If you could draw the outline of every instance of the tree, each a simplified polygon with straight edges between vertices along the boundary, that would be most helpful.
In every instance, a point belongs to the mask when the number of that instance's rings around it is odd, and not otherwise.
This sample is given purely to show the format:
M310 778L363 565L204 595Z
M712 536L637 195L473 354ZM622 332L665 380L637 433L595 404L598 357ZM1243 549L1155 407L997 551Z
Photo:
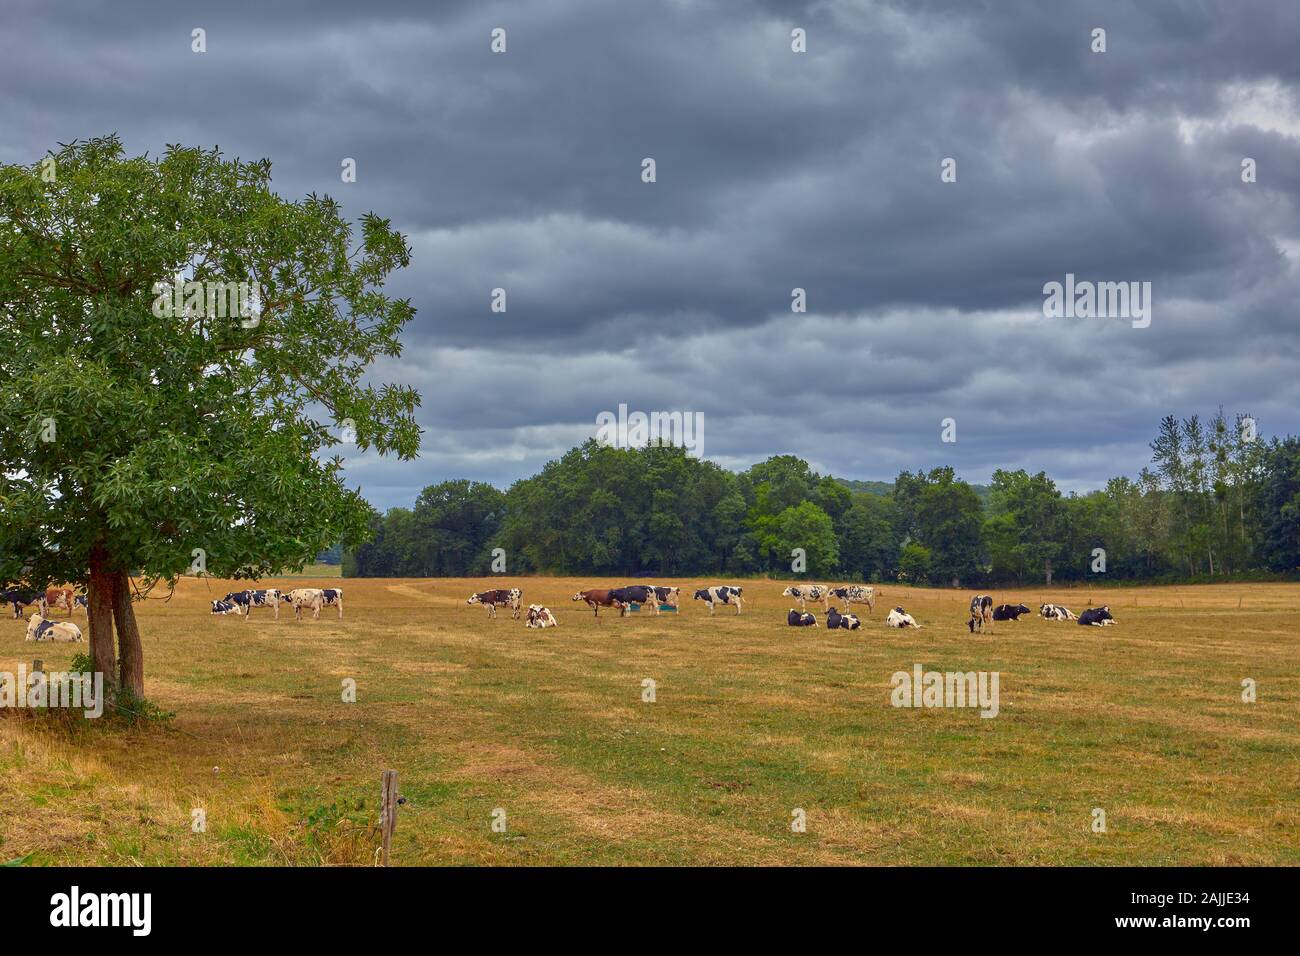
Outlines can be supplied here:
M870 493L854 493L852 503L839 521L840 566L846 575L863 581L884 579L887 574L896 568L899 554L898 542L894 535L893 503L890 499Z
M1061 556L1064 512L1061 496L1054 483L1043 471L1031 476L1022 469L1013 472L997 469L993 474L991 507L999 541L1009 541L1011 554L1007 556L1015 566L1018 578L1027 569L1042 569L1045 581L1051 584L1052 564Z
M776 518L774 540L775 559L788 562L783 570L788 569L794 549L802 548L806 556L806 573L813 577L829 574L837 565L839 558L838 544L831 519L819 506L810 501L805 501L787 508Z
M353 544L368 531L371 509L342 479L340 459L323 455L347 437L359 448L411 458L418 452L417 394L407 387L369 385L362 378L377 356L400 356L399 332L414 312L409 302L383 295L385 277L410 261L408 245L386 220L367 213L357 235L331 198L314 196L292 203L270 191L270 161L227 160L217 151L170 146L161 157L126 157L118 138L111 136L61 147L44 165L0 167L0 437L1 574L37 585L68 582L88 586L90 652L109 689L143 695L143 659L129 575L140 573L136 596L191 569L250 579L303 564L337 541ZM183 303L169 298L175 282L185 282ZM233 316L230 291L245 291Z

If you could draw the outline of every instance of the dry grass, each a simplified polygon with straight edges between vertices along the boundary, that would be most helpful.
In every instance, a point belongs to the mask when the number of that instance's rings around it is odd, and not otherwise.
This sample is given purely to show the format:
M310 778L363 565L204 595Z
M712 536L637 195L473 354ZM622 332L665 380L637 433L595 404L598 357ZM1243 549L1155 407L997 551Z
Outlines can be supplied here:
M781 582L745 581L751 602L741 617L686 601L680 615L593 616L568 599L578 588L612 582L521 578L526 600L551 605L562 626L538 632L463 602L470 591L502 581L349 580L345 620L327 608L318 622L209 616L205 602L228 591L224 583L185 579L171 602L143 605L148 697L179 715L170 726L135 729L10 717L0 719L0 860L32 854L32 862L67 864L367 864L373 861L380 770L396 767L405 797L394 858L407 864L1300 864L1300 585L1247 585L1102 591L1001 591L998 601L1108 603L1121 624L1104 629L1027 619L972 638L964 627L969 593L888 588L884 602L903 605L926 626L916 633L885 630L881 607L859 632L787 629ZM988 721L972 710L909 710L889 706L890 676L918 661L928 669L1001 672L1001 714ZM76 647L24 644L21 624L0 620L0 671L41 656L53 670L66 665ZM1091 833L1092 808L1106 809L1108 833ZM191 833L191 809L207 810L207 832ZM358 703L341 702L340 682L357 680ZM1245 677L1258 681L1258 703L1241 702ZM807 833L790 832L791 810L807 812ZM656 703L642 703L642 679L657 681ZM506 833L490 830L495 808L507 812Z

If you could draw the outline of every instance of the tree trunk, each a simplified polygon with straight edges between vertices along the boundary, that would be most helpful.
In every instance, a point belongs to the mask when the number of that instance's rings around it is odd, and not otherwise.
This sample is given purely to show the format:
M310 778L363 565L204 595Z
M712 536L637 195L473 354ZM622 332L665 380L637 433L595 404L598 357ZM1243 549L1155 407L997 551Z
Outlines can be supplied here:
M101 548L92 548L89 562L88 603L88 626L90 633L90 650L94 671L103 674L105 696L110 701L115 700L117 689L117 664L113 625L113 578L107 567L107 556Z
M120 686L137 698L143 697L144 689L142 648L139 629L134 614L129 576L126 571L113 572L113 584L112 603L120 651Z

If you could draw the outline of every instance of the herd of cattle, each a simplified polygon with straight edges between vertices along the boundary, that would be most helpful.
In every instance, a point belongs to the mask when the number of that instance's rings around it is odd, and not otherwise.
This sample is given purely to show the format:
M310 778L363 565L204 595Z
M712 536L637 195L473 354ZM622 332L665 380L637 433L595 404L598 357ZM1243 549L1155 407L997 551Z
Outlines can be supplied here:
M38 610L27 623L27 641L83 641L80 629L70 621L55 622L49 618L51 609L64 610L70 619L74 611L87 609L87 597L68 588L30 589L18 588L0 591L0 605L13 604L15 618L22 618L24 608L35 605ZM816 616L806 610L809 602L820 603L826 613L827 628L854 630L861 628L861 620L849 611L852 604L859 604L874 612L876 596L875 588L863 585L828 586L813 584L787 586L781 595L796 600L800 608L790 608L786 619L789 627L818 627ZM290 605L299 621L305 609L317 620L323 607L337 607L340 620L343 616L343 593L341 588L296 588L285 591L271 588L232 592L210 604L212 615L238 614L248 619L253 608L270 608L278 621L281 603ZM598 619L601 607L619 610L620 617L644 605L655 614L679 608L680 587L633 585L615 588L586 589L574 594L571 600L585 603ZM526 628L556 627L559 623L549 607L533 604L523 613L522 590L516 587L473 593L465 603L484 606L492 619L499 608L510 608L513 620L524 616ZM1015 621L1032 610L1022 603L996 605L990 595L977 595L971 599L968 628L972 634L997 621ZM1063 605L1042 604L1039 613L1045 620L1074 621L1083 626L1105 626L1117 623L1106 606L1087 609L1077 616ZM713 615L717 605L733 607L738 616L743 610L743 587L717 584L694 591L693 600L702 601ZM889 628L922 628L902 606L891 608L883 623ZM843 611L832 605L832 601L841 602Z

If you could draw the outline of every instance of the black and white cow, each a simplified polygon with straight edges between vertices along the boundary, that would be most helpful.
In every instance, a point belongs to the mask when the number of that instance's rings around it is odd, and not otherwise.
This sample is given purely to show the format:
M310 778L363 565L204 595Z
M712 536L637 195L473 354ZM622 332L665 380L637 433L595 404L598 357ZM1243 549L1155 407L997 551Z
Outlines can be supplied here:
M246 590L227 594L223 600L237 605L243 614L247 617L253 607L268 607L274 609L274 617L278 621L281 600L288 600L278 589L268 589Z
M703 600L709 608L710 615L714 614L714 604L735 605L737 616L741 613L743 601L742 596L743 588L730 586L712 586L695 591L692 600Z
M792 608L788 612L787 622L789 626L796 627L818 627L814 614Z
M1076 615L1064 606L1051 604L1043 604L1040 608L1040 613L1042 617L1049 620L1062 621L1068 621L1077 620Z
M44 593L28 588L14 588L0 591L0 604L13 603L15 619L21 618L25 607L33 605L40 605L44 597Z
M900 606L892 609L887 616L885 622L887 626L897 628L920 628L915 619Z
M674 587L655 586L653 589L655 592L657 603L668 607L679 608L679 603L680 587Z
M1103 606L1099 608L1089 608L1079 615L1077 621L1080 626L1106 626L1118 623L1110 613L1108 606Z
M829 588L830 597L842 601L844 606L844 614L848 613L850 604L856 603L867 605L869 613L873 611L876 595L873 587L856 585Z
M1018 621L1019 616L1030 613L1030 608L1022 604L1015 605L1003 604L995 608L992 613L992 617L994 621L1003 621L1007 620Z
M211 602L211 613L215 615L227 615L233 613L240 614L240 606L231 601L219 600L215 600Z
M976 595L970 601L970 618L968 622L968 629L973 633L977 628L982 631L984 624L989 623L993 620L992 613L992 606L993 602L991 596L983 595Z
M88 613L88 597L84 594L79 594L74 597L74 604L73 609L75 612L78 608L84 613Z
M860 621L856 615L850 614L841 614L836 607L832 606L828 609L826 620L826 627L833 629L839 628L852 630L861 628Z
M655 614L659 614L657 595L655 588L651 586L637 585L610 589L609 594L611 598L618 601L624 605L620 615L626 614L627 606L633 603L644 606L650 606Z
M339 619L343 619L343 600L341 588L328 588L322 590L322 606L336 606L338 610L338 615Z
M829 607L830 588L819 585L811 584L809 585L796 585L788 587L782 592L782 596L794 598L799 602L801 608L806 609L806 602L821 602L824 609Z

